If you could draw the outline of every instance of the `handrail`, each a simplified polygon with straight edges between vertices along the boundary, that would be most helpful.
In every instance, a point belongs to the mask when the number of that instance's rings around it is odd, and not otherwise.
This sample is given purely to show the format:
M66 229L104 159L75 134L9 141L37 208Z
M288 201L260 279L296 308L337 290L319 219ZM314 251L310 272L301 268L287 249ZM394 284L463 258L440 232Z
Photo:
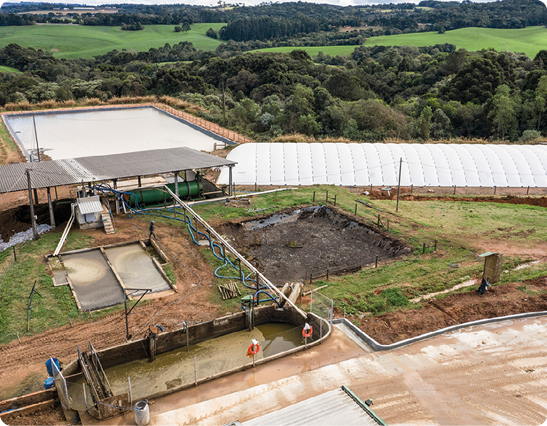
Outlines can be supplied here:
M109 390L110 395L113 395L112 389L107 377L103 369L102 365L94 348L91 342L92 341L89 341L90 349L91 354L94 355L95 358L97 363L98 364L103 375L107 385L108 385L108 392Z

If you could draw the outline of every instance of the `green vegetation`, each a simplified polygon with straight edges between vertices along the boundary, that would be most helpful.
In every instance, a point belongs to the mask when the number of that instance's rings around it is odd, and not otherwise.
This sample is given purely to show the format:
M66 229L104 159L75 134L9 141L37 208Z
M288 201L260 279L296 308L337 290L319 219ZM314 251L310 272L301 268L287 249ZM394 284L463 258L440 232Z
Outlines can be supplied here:
M112 50L147 51L152 48L162 48L166 43L173 44L185 41L193 43L197 49L206 50L213 50L219 45L220 41L204 36L208 28L220 29L224 24L210 24L193 24L190 31L178 33L174 32L172 25L150 25L139 31L121 31L119 27L60 25L41 25L12 27L0 27L0 48L13 43L21 46L41 49L47 52L52 52L55 57L65 59L90 59L98 55L102 55Z
M544 49L547 42L547 28L540 26L519 29L467 28L447 31L443 34L436 32L426 32L381 36L368 38L364 44L366 46L430 46L447 43L455 45L458 49L462 48L471 51L478 51L484 49L494 49L498 51L506 51L524 53L530 57L534 57L540 50ZM315 56L320 52L326 55L335 56L350 56L357 46L347 46L279 47L256 50L262 52L282 52L287 53L298 48L304 50L311 56Z
M0 66L0 72L10 72L21 73L20 71L14 68L6 66Z
M61 234L56 232L44 234L38 241L28 241L21 246L16 248L17 252L17 261L13 261L13 253L11 249L3 252L0 258L0 302L0 345L15 340L18 332L20 337L45 331L49 329L59 327L69 322L68 318L76 319L80 316L71 292L67 286L54 287L52 279L46 272L43 256L53 251ZM68 237L66 245L67 250L73 250L87 247L91 239L80 233L72 232ZM30 320L30 332L27 332L27 312L28 298L35 280L36 288L42 297L35 294L33 298Z

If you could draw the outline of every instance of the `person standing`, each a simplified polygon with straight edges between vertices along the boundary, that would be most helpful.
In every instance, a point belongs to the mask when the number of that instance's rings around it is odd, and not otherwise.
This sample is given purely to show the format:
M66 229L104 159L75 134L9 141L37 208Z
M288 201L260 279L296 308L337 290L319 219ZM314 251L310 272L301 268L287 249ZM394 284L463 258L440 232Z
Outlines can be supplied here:
M157 239L155 235L155 225L154 221L151 221L149 227L149 239L151 239L153 235L154 239Z

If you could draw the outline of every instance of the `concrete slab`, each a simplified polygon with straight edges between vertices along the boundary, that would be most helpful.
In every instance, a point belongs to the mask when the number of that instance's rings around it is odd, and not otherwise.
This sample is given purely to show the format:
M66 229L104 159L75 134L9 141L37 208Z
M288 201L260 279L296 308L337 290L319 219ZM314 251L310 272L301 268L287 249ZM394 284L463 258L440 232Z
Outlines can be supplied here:
M392 351L366 353L336 328L331 339L313 350L273 362L250 371L239 373L156 401L151 407L151 424L208 425L226 424L236 419L243 422L345 385L350 387L361 399L373 398L375 412L389 424L542 424L547 418L547 318L541 317L466 328ZM126 424L130 419L119 418L114 424Z

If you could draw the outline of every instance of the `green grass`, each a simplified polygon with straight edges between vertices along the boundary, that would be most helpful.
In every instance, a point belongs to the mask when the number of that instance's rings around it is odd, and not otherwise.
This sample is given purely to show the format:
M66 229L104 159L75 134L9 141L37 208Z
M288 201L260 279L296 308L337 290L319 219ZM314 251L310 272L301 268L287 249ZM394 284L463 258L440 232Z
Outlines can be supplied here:
M216 24L194 24L188 33L175 33L173 25L147 25L143 31L121 31L119 27L60 25L37 25L16 27L12 26L0 27L0 48L12 43L27 47L31 47L53 53L54 57L68 59L76 59L80 58L89 59L113 50L147 51L151 48L163 47L167 43L173 45L182 41L192 42L197 49L208 50L214 50L222 41L206 37L205 32L210 28L219 29L226 24Z
M0 66L0 72L10 72L21 73L21 71L20 71L15 68L7 66Z
M68 323L68 318L75 319L80 315L70 289L66 286L54 287L52 279L46 272L43 256L53 251L58 242L60 232L43 234L38 241L28 241L21 246L16 248L17 252L17 262L13 260L12 249L6 250L0 258L2 269L0 277L0 345L15 340L18 332L20 337L42 332ZM72 250L87 247L91 239L82 234L73 232L69 234L66 245L67 250ZM35 280L37 290L42 297L34 294L30 319L30 332L27 332L27 312L28 298Z
M520 29L463 28L439 34L435 32L426 32L374 37L366 39L365 46L372 46L376 45L385 46L429 46L447 43L454 44L458 48L463 48L469 51L477 51L483 49L493 48L499 51L523 52L532 58L541 50L547 47L547 28L539 26ZM265 52L289 52L296 49L302 49L312 56L316 55L320 52L333 56L346 56L351 54L357 46L324 46L322 47L284 47L264 49L259 50Z

